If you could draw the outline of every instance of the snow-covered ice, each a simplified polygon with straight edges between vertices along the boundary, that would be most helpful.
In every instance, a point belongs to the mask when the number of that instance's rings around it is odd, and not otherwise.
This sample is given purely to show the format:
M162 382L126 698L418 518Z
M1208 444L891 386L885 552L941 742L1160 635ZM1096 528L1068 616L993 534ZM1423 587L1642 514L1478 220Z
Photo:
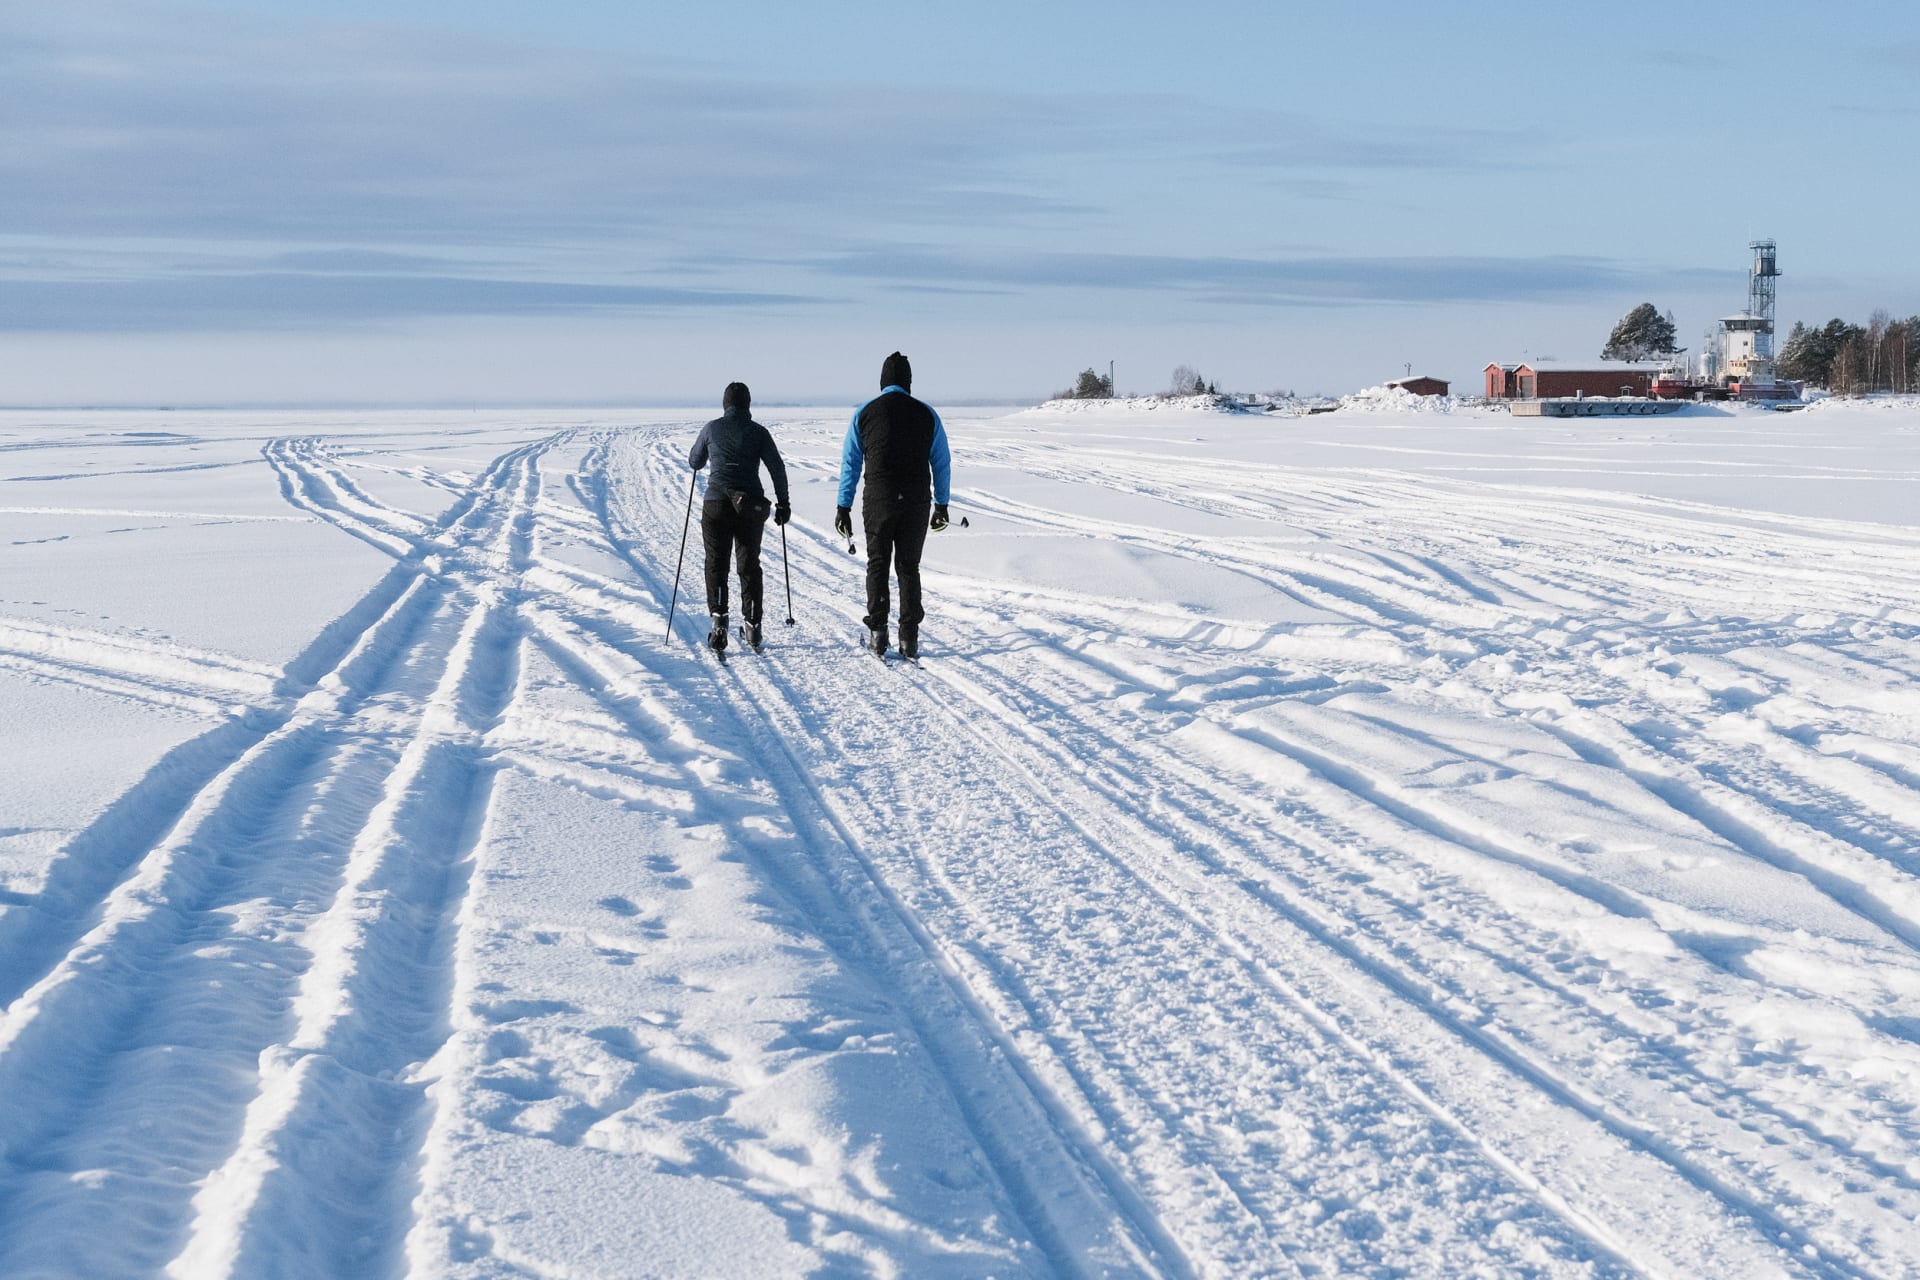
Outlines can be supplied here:
M924 666L883 665L857 649L861 564L829 531L841 414L766 410L794 474L790 630L779 536L767 539L768 646L719 666L702 650L696 538L671 638L665 620L688 493L683 451L707 412L0 413L0 1276L1920 1276L1920 402L1565 422L1364 396L1314 416L1070 404L1020 412L948 410L959 526L929 539Z

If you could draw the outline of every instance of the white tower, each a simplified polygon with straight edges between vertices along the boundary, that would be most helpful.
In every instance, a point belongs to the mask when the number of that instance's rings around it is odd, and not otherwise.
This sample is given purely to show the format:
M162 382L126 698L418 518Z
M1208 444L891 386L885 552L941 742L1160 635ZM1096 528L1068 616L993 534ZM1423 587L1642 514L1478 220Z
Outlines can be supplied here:
M1775 281L1779 274L1774 240L1751 241L1750 248L1754 254L1749 283L1749 304L1746 312L1722 318L1721 347L1722 351L1721 374L1726 380L1739 382L1742 386L1771 387L1774 383L1773 341L1775 318Z

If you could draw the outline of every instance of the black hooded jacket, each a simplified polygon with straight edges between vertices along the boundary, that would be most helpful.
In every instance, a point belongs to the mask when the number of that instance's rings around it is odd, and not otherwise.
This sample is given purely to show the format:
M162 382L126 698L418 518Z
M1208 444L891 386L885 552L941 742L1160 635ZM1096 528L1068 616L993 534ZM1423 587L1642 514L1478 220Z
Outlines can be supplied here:
M689 463L696 471L711 462L706 493L711 499L734 493L765 496L758 474L763 462L773 482L777 503L789 504L788 480L784 464L769 432L751 418L749 410L730 406L722 416L703 426L689 453Z

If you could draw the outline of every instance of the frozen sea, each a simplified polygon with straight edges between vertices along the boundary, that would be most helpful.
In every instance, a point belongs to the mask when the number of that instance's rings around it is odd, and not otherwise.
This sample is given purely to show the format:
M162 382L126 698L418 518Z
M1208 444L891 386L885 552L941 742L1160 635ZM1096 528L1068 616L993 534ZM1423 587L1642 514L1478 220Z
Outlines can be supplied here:
M767 539L767 646L718 664L705 650L696 535L667 628L688 489L685 447L712 411L0 412L0 1276L24 1277L1920 1276L1920 401L1823 402L1798 413L1703 408L1657 419L1529 420L1471 406L1380 401L1304 418L1124 402L969 411L939 402L954 449L954 528L929 537L922 664L881 663L859 649L863 561L829 530L843 411L761 410L790 462L796 520Z

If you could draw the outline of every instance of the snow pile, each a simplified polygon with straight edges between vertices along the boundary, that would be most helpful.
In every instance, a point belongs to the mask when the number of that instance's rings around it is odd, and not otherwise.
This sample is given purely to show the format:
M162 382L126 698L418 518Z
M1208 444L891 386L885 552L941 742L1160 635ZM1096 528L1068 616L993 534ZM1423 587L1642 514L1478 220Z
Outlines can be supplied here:
M1338 402L1338 408L1369 412L1397 412L1452 413L1459 404L1458 398L1450 396L1422 396L1402 388L1382 384L1341 397Z
M1289 393L1281 395L1251 397L1254 405L1270 415L1285 416L1302 416L1330 412L1340 407L1340 402L1333 398L1321 395L1300 396Z
M1920 395L1898 395L1882 393L1863 397L1846 397L1810 391L1805 396L1809 408L1830 412L1893 411L1912 416L1920 416Z
M1345 407L1345 401L1322 395L1299 395L1288 393L1219 393L1182 396L1160 395L1106 399L1056 398L1021 413L1046 414L1128 414L1178 411L1229 414L1262 414L1282 416L1306 416ZM1412 397L1414 411L1432 411L1431 398ZM1400 400L1391 400L1368 406L1389 409L1401 408Z
M1243 413L1253 411L1249 399L1225 394L1201 394L1184 396L1162 395L1101 399L1055 398L1035 407L1035 412L1058 413L1130 413L1181 410L1228 413Z

